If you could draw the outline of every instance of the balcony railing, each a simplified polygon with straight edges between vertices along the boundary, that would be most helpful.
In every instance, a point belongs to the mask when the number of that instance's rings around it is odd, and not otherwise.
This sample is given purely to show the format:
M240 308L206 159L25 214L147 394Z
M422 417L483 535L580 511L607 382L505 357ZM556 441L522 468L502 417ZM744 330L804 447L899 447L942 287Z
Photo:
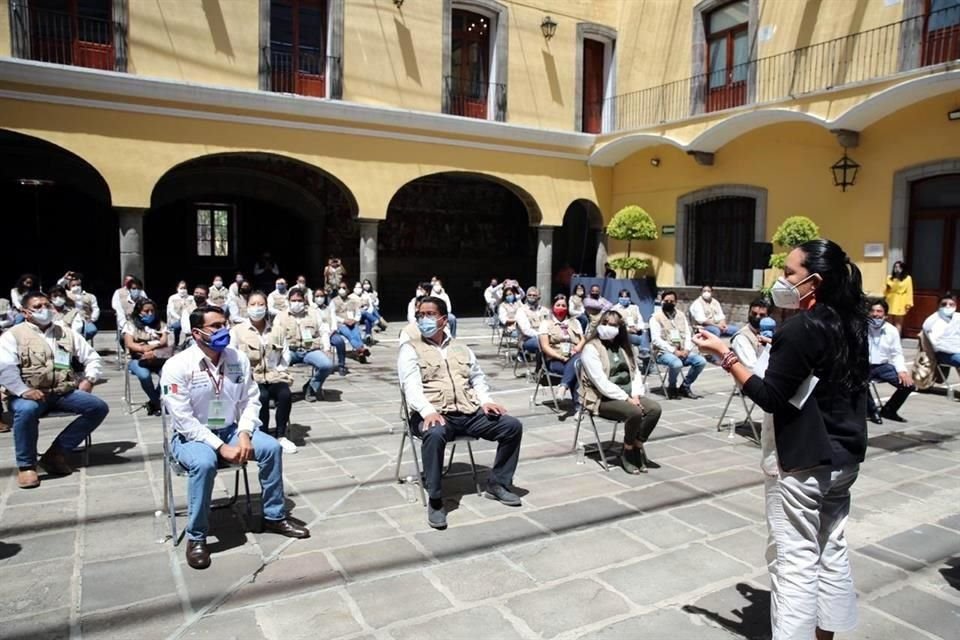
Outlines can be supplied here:
M444 113L472 118L504 121L506 113L506 85L498 83L483 83L465 82L461 78L452 76L444 76ZM493 108L493 117L489 117L489 107Z
M112 21L50 10L31 8L29 12L28 46L24 48L30 59L47 62L106 70L115 70L116 58L114 44L114 26Z
M304 50L294 51L285 51L269 50L268 72L269 92L288 93L324 98L327 94L327 78L334 65L338 66L340 62L339 58Z
M727 71L699 75L665 84L612 97L598 104L585 105L586 109L603 110L611 130L628 130L681 120L704 113L737 107L745 104L771 102L890 76L898 72L960 59L960 7L954 6L928 15L924 15L742 64Z

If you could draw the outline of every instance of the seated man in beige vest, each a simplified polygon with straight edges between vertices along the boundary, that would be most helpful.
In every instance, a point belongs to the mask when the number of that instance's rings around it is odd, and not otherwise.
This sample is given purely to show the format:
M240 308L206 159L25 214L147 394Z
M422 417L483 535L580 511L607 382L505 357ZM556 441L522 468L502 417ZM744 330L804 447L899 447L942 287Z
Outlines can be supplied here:
M425 485L429 497L428 524L435 529L443 529L447 526L441 485L445 444L461 434L499 442L494 464L487 482L485 496L509 506L520 506L520 498L509 490L517 466L522 435L522 425L517 419L507 415L505 408L495 403L490 396L485 377L478 365L474 354L466 345L458 343L446 330L448 313L444 300L428 295L421 302L417 315L420 336L403 344L399 349L398 372L403 394L410 412L410 430L420 436Z
M755 367L758 359L764 348L772 343L772 336L764 336L761 331L761 320L768 318L769 310L767 302L762 299L757 299L750 303L748 315L748 323L738 330L731 341L731 349L736 353L742 364L751 370Z
M22 488L39 487L40 481L36 471L39 419L51 410L80 414L56 438L39 460L39 465L51 475L69 475L73 471L66 459L66 454L76 448L102 423L110 409L103 400L91 394L94 382L98 379L101 367L100 357L81 336L61 323L53 321L51 304L45 293L29 292L21 300L25 321L0 336L0 383L12 397L10 407L12 411L18 486ZM79 380L72 366L76 360L83 368L83 376Z
M667 398L674 399L684 397L695 399L703 397L692 390L692 384L706 366L706 360L698 353L694 353L694 345L692 341L692 333L684 315L676 310L677 296L674 291L664 291L661 296L661 307L650 317L651 342L654 350L657 363L668 367L668 381ZM678 391L677 380L684 365L690 367Z

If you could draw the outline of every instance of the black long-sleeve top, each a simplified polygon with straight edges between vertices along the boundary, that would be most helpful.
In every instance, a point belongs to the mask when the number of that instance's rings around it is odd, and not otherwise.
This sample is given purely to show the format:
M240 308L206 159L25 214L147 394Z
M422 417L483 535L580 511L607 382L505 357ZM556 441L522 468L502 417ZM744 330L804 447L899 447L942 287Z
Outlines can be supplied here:
M824 311L815 307L808 312L798 314L782 324L773 340L768 367L763 378L754 375L743 385L743 392L766 412L772 413L777 451L781 469L788 472L824 465L836 467L864 461L867 442L866 411L866 388L852 392L843 388L839 381L840 372L835 370L833 359L835 354L828 337L811 322L811 315ZM812 374L819 378L819 382L801 410L793 406L790 401L806 378ZM868 352L865 342L850 349L866 360Z

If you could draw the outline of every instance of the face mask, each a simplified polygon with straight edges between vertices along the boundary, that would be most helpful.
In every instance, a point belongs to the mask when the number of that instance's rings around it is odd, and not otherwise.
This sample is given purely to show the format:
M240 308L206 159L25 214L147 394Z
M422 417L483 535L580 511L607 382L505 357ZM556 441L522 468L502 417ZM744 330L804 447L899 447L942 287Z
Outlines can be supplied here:
M187 297L188 295L188 290L185 288L178 288L177 292L180 297Z
M155 318L155 314L147 314L140 317L140 318L144 325L150 325L154 322Z
M248 317L252 320L258 321L263 319L266 314L266 308L262 306L256 306L252 307L248 307L247 311Z
M367 284L366 284L361 288L365 291L370 291L371 289L371 285Z
M619 304L623 307L628 307L630 304L630 298L628 297L620 297L619 300Z
M223 327L211 334L207 340L204 340L204 344L217 353L221 352L229 345L230 339L229 329L227 327ZM206 337L208 335L200 331L197 332Z
M137 289L131 289L129 294L131 299L132 299L136 300L140 298L142 293L141 290Z
M195 294L194 299L195 303L197 307L205 306L207 299L205 296L196 296Z
M760 334L761 336L772 339L773 337L776 326L776 322L773 318L765 317L759 321Z
M797 287L811 278L813 273L795 285L791 284L785 277L780 277L776 282L771 289L771 296L774 303L777 307L784 309L799 309L802 298Z
M358 287L357 287L353 289L354 294L359 295L363 292L362 288Z
M597 334L600 339L604 341L609 341L615 339L619 333L619 327L603 324L597 326Z
M761 318L756 315L749 315L748 321L751 327L756 330L759 330L761 325Z
M82 286L76 285L78 286L75 286L71 287L71 292L75 294L79 294L82 293Z
M600 294L599 292L595 293L591 292L590 297L595 300L600 298Z
M276 284L276 291L280 293L285 293L287 289L287 288L286 284L285 284L280 283Z
M553 312L556 318L562 321L567 318L568 312L568 307L554 307Z
M223 282L220 280L216 280L215 282L214 280L213 286L217 288L222 288L223 286Z
M239 274L235 279L235 280L238 284L243 282L244 280L243 276L239 276Z
M712 293L710 292L702 292L701 296L704 301L709 302L711 301L712 297Z
M44 309L31 311L32 320L41 327L45 327L52 323L52 310L46 307L42 308Z
M303 312L304 308L304 302L300 301L295 302L290 302L290 312L294 314L299 314Z
M418 329L424 337L429 338L435 335L438 332L437 319L433 317L422 317L417 320Z
M297 283L297 287L301 289L306 289L306 284L304 280L304 282L298 281Z
M537 308L539 305L539 299L537 298L532 298L528 297L527 300L528 305L532 308Z
M423 297L426 295L426 291L425 291L421 289L417 289L415 295L415 297Z
M883 318L870 318L869 323L870 327L876 329L881 329L885 322Z
M951 320L956 311L956 307L942 307L937 311L943 318L947 320Z
M345 298L347 297L347 292L345 289L341 289L337 291L340 297Z
M238 290L240 294L245 296L250 294L252 290L248 287L242 287Z
M60 308L61 308L65 305L66 301L66 299L62 297L56 297L51 299L51 301L55 307Z
M662 302L661 306L663 311L666 313L672 313L675 309L675 302Z
M516 299L516 296L512 294L508 294L505 299L509 303L514 303Z

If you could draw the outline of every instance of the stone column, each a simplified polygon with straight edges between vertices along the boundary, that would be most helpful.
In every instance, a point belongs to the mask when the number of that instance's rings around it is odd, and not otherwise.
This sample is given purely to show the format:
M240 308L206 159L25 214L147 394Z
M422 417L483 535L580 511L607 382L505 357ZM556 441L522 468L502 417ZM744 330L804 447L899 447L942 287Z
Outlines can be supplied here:
M142 280L144 271L143 254L143 219L147 211L147 208L127 207L114 207L118 217L120 254L120 270L121 278L128 273L134 275Z
M360 280L369 279L373 284L375 290L377 287L377 262L378 240L378 220L364 220L359 220L360 228L360 245L359 249L360 273Z
M542 300L547 301L552 298L552 250L554 227L544 226L539 226L538 231L537 258L536 277L536 285L540 291Z

